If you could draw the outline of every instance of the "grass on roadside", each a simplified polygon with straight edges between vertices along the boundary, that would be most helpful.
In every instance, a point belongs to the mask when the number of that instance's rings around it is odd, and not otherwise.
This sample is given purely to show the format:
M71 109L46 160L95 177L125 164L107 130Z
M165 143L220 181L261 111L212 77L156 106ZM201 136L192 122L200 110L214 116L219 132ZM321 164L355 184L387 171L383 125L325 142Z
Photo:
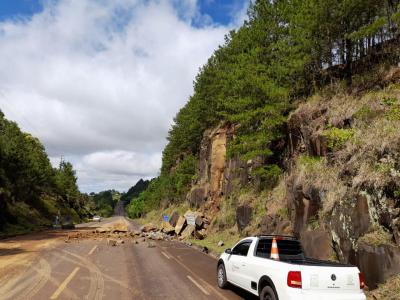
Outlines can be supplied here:
M214 254L219 254L223 252L227 248L231 248L240 240L240 236L237 230L230 229L226 230L215 232L210 233L205 239L199 240L192 238L187 240L194 244L203 247L207 247L210 251L216 253ZM217 246L219 241L223 241L224 245L221 247Z

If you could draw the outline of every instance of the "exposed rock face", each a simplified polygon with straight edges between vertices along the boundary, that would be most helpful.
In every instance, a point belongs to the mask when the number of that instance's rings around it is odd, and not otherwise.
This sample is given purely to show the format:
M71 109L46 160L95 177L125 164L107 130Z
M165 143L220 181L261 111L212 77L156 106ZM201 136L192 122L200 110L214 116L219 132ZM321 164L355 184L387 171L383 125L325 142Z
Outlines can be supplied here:
M391 245L387 245L373 246L361 243L358 245L358 249L354 263L358 265L364 274L369 274L366 278L366 283L368 287L372 288L376 288L378 283L383 282L391 276L400 273L400 251L399 247L395 247Z
M206 208L212 217L218 210L222 198L227 197L236 189L247 184L251 178L249 174L251 169L262 164L261 158L246 162L243 161L238 158L227 158L227 146L234 136L234 127L230 125L222 125L214 129L205 131L201 145L200 152L198 179L193 185L187 196L187 200L193 207L199 207L205 204Z
M296 236L300 236L300 234L311 218L316 217L318 212L321 207L321 201L318 189L306 187L303 187L300 182L296 182L295 178L291 178L288 182L288 207L291 214L291 220L293 221L294 227L293 229Z
M250 206L244 205L240 205L242 206L238 206L236 210L236 221L239 231L242 231L250 222L252 216L252 212L253 210Z
M358 127L355 118L357 110L364 109L374 111L377 115L386 109L379 100L375 103L370 99L362 105L358 100L350 105L345 97L338 97L333 104L328 101L302 105L288 120L288 157L285 161L288 172L287 185L287 204L294 234L301 239L305 251L308 256L324 259L337 256L340 261L355 264L364 272L367 285L372 288L392 275L400 272L398 258L400 242L399 230L400 226L400 204L393 191L400 188L399 135L393 135L387 143L385 133L381 132L381 123L376 123L377 133L370 132L374 124L369 123L367 127ZM375 135L377 141L365 139L362 144L356 145L349 143L340 149L328 148L328 141L323 131L333 127L339 130L358 131L363 138ZM316 176L311 181L304 169L296 171L299 155L305 155L313 159L324 157L324 168L318 169L321 179ZM386 231L390 238L377 244L367 239L368 233ZM279 220L272 218L264 222L265 230L274 231ZM372 173L382 165L389 171ZM337 194L331 197L335 187L337 187ZM355 109L354 104L360 106Z
M281 216L274 214L267 214L261 219L260 226L259 234L277 234L290 235L292 234L292 230L290 221L286 220L284 220Z
M327 260L332 259L335 255L332 246L332 238L328 232L318 229L320 230L304 231L302 234L300 239L304 249L304 251L307 257L310 257L323 260Z

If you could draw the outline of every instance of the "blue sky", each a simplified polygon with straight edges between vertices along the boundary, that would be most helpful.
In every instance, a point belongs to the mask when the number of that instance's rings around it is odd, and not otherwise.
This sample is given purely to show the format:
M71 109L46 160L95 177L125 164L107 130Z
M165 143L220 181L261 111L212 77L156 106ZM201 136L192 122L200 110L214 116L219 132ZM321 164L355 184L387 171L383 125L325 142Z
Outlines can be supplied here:
M43 7L41 4L41 1L35 0L2 0L0 3L0 20L3 20L16 17L17 16L30 16L35 13L37 13L41 11Z
M249 1L245 0L198 0L198 6L200 13L210 16L214 24L225 25L232 23L235 17L235 13L242 8ZM0 0L0 21L21 17L29 17L36 13L42 12L43 8L42 4L44 0ZM47 0L51 2L56 0Z

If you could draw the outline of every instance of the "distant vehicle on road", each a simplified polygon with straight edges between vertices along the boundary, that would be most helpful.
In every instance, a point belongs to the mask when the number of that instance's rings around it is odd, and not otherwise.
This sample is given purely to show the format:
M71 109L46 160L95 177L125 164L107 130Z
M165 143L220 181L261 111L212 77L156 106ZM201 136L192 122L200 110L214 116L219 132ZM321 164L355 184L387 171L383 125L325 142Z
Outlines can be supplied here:
M102 218L100 216L96 215L95 215L92 220L96 222L101 222Z
M299 241L290 236L267 235L265 236L249 237L241 240L231 249L226 249L220 257L217 267L217 279L219 288L226 288L230 283L260 297L260 300L366 300L363 290L364 286L364 277L357 267L339 263L306 258Z

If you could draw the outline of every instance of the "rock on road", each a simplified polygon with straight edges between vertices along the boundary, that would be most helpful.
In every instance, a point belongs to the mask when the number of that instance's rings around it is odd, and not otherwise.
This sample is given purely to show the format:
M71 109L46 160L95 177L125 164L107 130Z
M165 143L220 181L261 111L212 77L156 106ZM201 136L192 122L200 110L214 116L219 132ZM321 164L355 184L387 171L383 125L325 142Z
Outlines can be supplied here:
M130 239L123 244L113 247L108 245L106 239L83 239L68 243L64 243L65 231L51 231L42 233L27 235L0 241L0 299L41 299L180 299L257 299L250 295L234 288L222 290L217 287L215 275L216 269L216 259L178 242L170 241L160 241L154 242L154 247L148 247L148 243L139 238L137 243ZM129 226L133 229L135 225L121 216L106 219L99 223L93 222L77 226L81 228L95 227L120 222L129 222Z

